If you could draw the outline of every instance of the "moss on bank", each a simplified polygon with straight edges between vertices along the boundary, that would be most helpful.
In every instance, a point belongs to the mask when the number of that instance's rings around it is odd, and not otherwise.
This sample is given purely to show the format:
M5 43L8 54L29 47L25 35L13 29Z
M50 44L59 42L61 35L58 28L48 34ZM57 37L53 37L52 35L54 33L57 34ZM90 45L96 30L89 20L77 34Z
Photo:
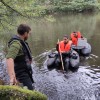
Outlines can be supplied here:
M6 86L0 85L0 100L47 100L47 99L46 95L45 95L41 93L36 91L32 91L25 89L19 88L21 87L13 86Z

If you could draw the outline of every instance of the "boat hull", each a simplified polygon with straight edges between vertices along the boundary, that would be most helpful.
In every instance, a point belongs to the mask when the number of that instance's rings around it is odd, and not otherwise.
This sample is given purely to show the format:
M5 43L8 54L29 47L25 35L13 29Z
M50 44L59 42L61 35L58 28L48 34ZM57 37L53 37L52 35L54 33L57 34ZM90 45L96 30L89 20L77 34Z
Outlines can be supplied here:
M64 67L65 72L66 71L70 69L71 70L75 70L79 68L79 63L80 61L79 54L74 50L73 49L70 55L70 57L68 56L65 57L63 61ZM48 55L47 61L47 65L48 69L56 68L57 69L62 69L62 65L61 62L60 57L57 51L55 52L54 52Z

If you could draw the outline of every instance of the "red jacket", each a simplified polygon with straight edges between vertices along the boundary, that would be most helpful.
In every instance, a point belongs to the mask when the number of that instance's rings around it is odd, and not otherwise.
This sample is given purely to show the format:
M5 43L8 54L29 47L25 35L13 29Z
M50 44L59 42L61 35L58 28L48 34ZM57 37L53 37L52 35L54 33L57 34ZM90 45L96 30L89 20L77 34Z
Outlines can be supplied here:
M72 44L77 46L78 38L81 38L82 37L80 32L77 32L77 36L78 34L77 38L73 36L75 35L72 35L75 33L71 33L71 36Z
M59 44L59 52L68 52L72 49L71 48L72 41L68 41L67 45L66 43L65 45L64 41L61 41Z

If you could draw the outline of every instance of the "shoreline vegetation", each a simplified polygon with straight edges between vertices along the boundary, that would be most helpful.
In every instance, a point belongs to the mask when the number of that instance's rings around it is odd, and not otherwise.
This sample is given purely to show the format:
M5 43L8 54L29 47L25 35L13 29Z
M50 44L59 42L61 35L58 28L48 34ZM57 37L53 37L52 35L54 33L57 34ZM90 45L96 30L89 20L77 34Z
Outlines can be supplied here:
M35 1L30 0L26 1L26 0L19 1L19 0L18 1L16 0L9 2L8 2L5 0L1 0L0 3L1 8L0 10L0 14L3 16L0 16L0 18L4 18L2 17L9 16L17 16L19 15L23 17L38 17L50 14L59 13L63 12L67 13L71 12L69 13L73 13L77 12L75 13L91 12L100 11L100 0L33 0ZM15 6L13 5L11 4L15 4ZM22 7L23 5L23 9ZM3 19L0 19L1 20Z
M100 0L18 0L10 1L10 2L6 0L0 0L0 8L1 6L0 13L0 30L2 34L2 29L10 29L11 31L12 27L16 27L15 23L16 23L15 19L16 15L18 17L24 17L28 19L34 18L32 19L37 19L41 17L47 17L49 15L54 15L71 13L71 14L76 13L76 14L79 13L83 13L87 12L88 13L99 12L100 10Z
M97 1L93 2L93 0L89 1L87 0L87 2L84 2L84 0L72 0L72 2L58 2L57 4L57 2L53 4L40 5L36 5L36 7L34 9L32 14L34 15L32 16L38 16L36 15L40 16L52 14L59 13L78 13L91 12L89 13L93 12L100 11L100 3L96 2ZM60 0L62 1L64 0Z
M37 19L43 17L47 18L45 19L49 19L51 18L47 16L56 15L63 14L67 14L71 13L71 14L75 13L73 14L82 13L90 13L90 14L95 12L99 12L100 10L100 0L18 0L10 1L10 2L6 0L0 0L0 8L1 6L0 13L0 33L2 33L2 30L9 29L7 30L12 30L14 26L15 28L16 26L17 21L16 23L15 18L16 17L23 17L29 19Z

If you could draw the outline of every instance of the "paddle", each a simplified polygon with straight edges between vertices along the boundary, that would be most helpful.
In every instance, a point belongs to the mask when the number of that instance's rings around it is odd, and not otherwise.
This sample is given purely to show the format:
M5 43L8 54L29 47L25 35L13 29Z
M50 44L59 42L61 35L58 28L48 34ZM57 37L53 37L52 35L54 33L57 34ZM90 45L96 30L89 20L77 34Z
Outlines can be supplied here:
M64 66L62 56L61 52L59 52L61 61L62 67L63 72L64 70ZM60 49L59 45L60 46L59 44L58 45L59 51ZM58 42L59 43L59 39L58 38Z

